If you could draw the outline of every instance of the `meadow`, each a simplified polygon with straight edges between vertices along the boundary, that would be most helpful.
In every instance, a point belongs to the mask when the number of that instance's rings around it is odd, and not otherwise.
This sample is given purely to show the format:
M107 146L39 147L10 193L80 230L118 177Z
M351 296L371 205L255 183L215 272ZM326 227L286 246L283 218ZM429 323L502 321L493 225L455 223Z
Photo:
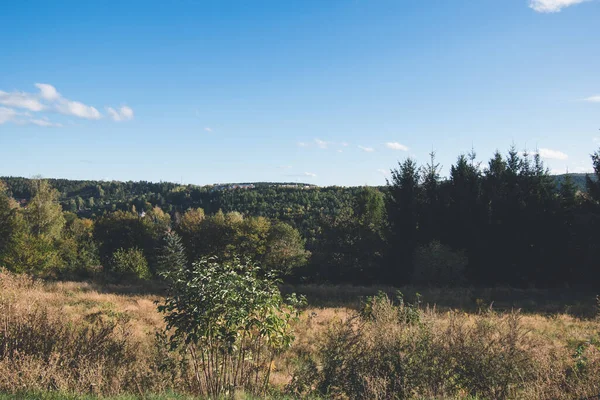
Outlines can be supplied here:
M294 328L296 339L293 345L273 361L269 392L260 398L380 398L464 398L565 399L585 398L600 393L600 326L594 294L565 290L561 293L542 290L486 289L429 289L401 288L406 298L394 300L393 288L307 285L282 287L282 292L293 291L306 294L308 302ZM86 282L49 282L3 272L0 276L0 392L0 398L88 399L103 397L118 399L188 399L195 394L190 381L191 370L187 368L181 354L170 353L157 334L164 328L163 316L157 312L155 301L161 301L161 285L121 285ZM254 398L242 393L231 393L230 397L245 399Z

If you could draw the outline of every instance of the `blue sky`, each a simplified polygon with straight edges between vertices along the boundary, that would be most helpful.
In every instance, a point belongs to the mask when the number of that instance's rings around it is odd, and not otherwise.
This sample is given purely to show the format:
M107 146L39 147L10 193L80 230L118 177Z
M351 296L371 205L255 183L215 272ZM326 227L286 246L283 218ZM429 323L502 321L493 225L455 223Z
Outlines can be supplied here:
M513 142L520 149L539 150L548 167L555 172L584 172L590 169L589 156L600 144L600 0L300 0L260 0L64 1L6 0L0 10L0 175L60 177L64 178L169 181L200 184L249 181L297 181L325 185L385 184L385 173L409 155L424 164L433 148L446 173L458 154L474 148L484 164L497 148L504 153Z

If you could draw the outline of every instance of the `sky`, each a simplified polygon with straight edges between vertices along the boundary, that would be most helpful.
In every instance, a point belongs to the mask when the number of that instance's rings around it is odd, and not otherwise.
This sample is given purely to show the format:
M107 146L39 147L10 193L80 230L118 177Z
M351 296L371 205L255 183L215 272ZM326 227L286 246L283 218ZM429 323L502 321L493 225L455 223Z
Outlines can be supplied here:
M458 155L474 149L483 168L496 149L505 154L513 143L519 150L537 151L553 173L590 171L590 154L600 147L600 0L163 0L159 1L117 0L4 0L0 6L0 176L41 176L49 178L168 181L203 185L230 182L279 181L348 186L384 184L389 171L409 156L424 165L433 149L445 176Z

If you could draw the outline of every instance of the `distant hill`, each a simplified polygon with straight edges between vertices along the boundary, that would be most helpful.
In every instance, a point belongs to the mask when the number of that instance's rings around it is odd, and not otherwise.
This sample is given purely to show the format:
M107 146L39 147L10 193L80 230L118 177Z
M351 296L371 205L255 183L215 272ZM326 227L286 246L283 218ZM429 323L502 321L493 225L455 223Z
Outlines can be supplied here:
M569 174L573 182L578 189L583 191L586 190L586 177L588 174L584 173L573 173ZM567 174L562 174L560 175L555 175L553 176L559 189L562 184ZM596 178L594 174L589 174L591 178L595 180Z

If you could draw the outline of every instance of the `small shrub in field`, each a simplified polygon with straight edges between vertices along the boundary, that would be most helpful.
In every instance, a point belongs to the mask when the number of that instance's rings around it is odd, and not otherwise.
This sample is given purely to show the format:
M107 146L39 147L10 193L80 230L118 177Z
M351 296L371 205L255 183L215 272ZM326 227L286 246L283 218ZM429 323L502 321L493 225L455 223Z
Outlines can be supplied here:
M294 339L290 323L297 318L299 301L293 296L284 301L277 286L277 282L271 273L259 273L259 269L250 263L237 260L219 262L213 258L203 258L188 268L174 267L163 274L170 285L169 294L158 310L164 314L167 336L171 349L184 349L189 355L189 365L193 370L191 386L193 392L214 397L231 394L238 389L257 394L264 394L268 386L274 357L291 345Z
M395 301L391 300L386 293L379 291L377 295L366 298L360 310L360 314L363 319L372 320L378 317L381 318L383 314L397 318L397 322L412 324L420 322L421 318L421 311L418 304L414 305L409 303L404 303L404 296L401 291L397 291ZM418 292L417 295L419 299Z
M135 277L141 279L149 279L151 275L149 270L148 263L142 251L136 248L129 249L120 249L114 252L109 263L111 272L123 276Z
M468 259L463 251L455 251L437 241L433 241L427 245L418 247L415 251L414 258L414 264L413 283L421 285L426 284L440 286L451 286L461 284L464 280L465 269L468 263Z

